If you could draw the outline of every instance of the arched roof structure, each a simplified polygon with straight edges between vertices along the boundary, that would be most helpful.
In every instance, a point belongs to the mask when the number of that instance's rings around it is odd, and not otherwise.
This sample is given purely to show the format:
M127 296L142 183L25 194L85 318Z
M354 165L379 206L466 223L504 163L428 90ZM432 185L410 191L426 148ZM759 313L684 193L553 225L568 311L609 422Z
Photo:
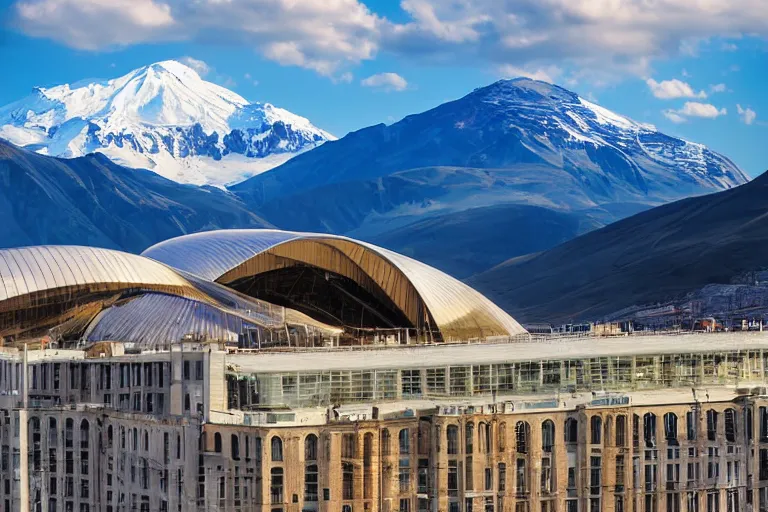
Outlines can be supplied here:
M219 230L188 235L164 241L149 248L142 255L201 278L226 285L236 283L248 278L295 267L312 267L342 276L354 282L372 296L391 301L415 327L423 322L434 323L444 340L484 338L496 336L512 336L526 332L519 323L478 292L461 282L430 266L394 252L371 244L336 235L291 232L275 230Z

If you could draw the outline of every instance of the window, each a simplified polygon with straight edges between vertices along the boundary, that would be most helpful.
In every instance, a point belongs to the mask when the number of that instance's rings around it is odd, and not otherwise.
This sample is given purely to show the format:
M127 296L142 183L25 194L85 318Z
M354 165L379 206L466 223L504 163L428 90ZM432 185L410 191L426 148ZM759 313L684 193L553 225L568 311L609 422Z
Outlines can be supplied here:
M706 415L707 421L707 436L708 440L712 441L716 440L717 431L718 413L713 410L708 410Z
M530 425L526 422L520 421L516 423L515 429L516 443L516 448L517 452L523 454L528 453L529 446L530 432Z
M399 466L399 488L401 493L408 492L410 491L411 475L411 471L408 459L400 459Z
M195 376L196 380L203 380L203 361L200 360L195 362Z
M516 459L516 490L517 494L525 494L528 492L527 485L527 475L525 459Z
M592 416L590 420L590 428L591 444L601 444L602 420L600 416Z
M89 423L87 420L83 419L80 426L80 443L81 449L89 449Z
M190 412L191 410L191 401L190 396L189 394L185 394L184 403L184 408L185 412Z
M217 431L214 435L214 451L217 453L221 453L222 449L222 441L221 434Z
M304 500L308 502L314 502L318 501L318 466L313 464L306 466L305 473L305 495Z
M498 491L506 491L506 463L498 463Z
M458 455L459 433L459 428L455 425L450 425L446 428L447 440L447 451L448 455Z
M601 479L601 457L591 456L590 459L590 494L595 495L600 495Z
M283 483L284 475L283 468L272 468L270 474L270 500L271 504L282 504L284 500L283 497ZM279 438L273 437L273 440Z
M465 429L465 454L472 454L473 452L474 425L472 422L466 424Z
M686 412L686 432L688 441L692 441L696 440L697 434L697 419L696 414L692 411Z
M615 470L616 474L615 479L616 492L623 492L624 488L625 478L626 473L625 470L625 459L624 455L617 455L615 459Z
M578 424L576 418L569 418L565 421L564 436L566 444L576 444L578 441Z
M318 439L316 435L310 433L305 439L305 461L317 461L317 447Z
M402 455L408 455L410 452L410 438L409 429L401 429L399 433L399 453Z
M768 442L768 408L764 406L759 408L759 437L760 442Z
M235 434L231 434L231 456L233 460L240 460L240 451L239 436Z
M186 380L190 380L190 361L184 361L183 364L183 379Z
M652 448L656 447L656 415L652 413L646 413L643 418L644 426L644 437L645 443L647 448Z
M342 499L346 500L350 500L354 499L354 467L352 463L346 462L342 464Z
M542 494L548 494L552 492L553 487L552 482L553 478L552 465L552 458L546 457L541 460L541 473L540 490Z
M665 438L668 445L674 446L678 445L677 437L677 433L678 425L677 427L678 418L673 412L669 412L664 415L664 420Z
M458 480L459 482L458 473L458 464L456 460L450 460L448 463L447 488L449 498L450 497L458 497Z
M493 485L492 470L491 468L485 468L484 477L484 481L485 487L484 485L484 490L489 491L493 489Z
M554 423L550 420L546 420L542 425L542 450L547 453L551 453L553 448L555 436L555 427Z
M281 438L277 436L273 436L271 439L271 460L274 462L279 461L283 461L283 444Z
M503 453L506 449L506 423L502 422L499 426L498 431L498 452Z
M616 441L615 443L617 447L622 447L626 446L626 425L627 419L625 415L618 415L616 418Z
M390 433L388 429L384 429L381 434L381 449L382 455L390 455L390 442L391 437Z
M724 411L725 421L725 437L728 442L735 442L737 433L737 422L736 413L734 409L730 408Z

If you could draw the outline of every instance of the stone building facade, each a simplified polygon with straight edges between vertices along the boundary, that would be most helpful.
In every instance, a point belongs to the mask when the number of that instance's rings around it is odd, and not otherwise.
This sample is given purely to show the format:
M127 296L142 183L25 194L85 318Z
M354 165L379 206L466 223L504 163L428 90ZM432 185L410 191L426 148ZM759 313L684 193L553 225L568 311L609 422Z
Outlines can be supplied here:
M293 408L263 402L276 396L274 387L257 390L247 406L231 407L241 387L231 385L232 378L244 379L254 367L261 376L280 371L283 386L294 386L281 359L265 354L231 354L214 345L181 344L169 350L109 356L77 350L2 351L0 357L0 511L83 512L151 511L390 512L725 512L768 510L768 398L765 387L768 345L762 334L742 339L744 349L721 352L725 339L714 334L680 350L702 361L713 353L712 382L701 367L701 379L686 387L661 378L655 385L599 386L582 379L580 387L558 390L522 386L516 391L468 392L466 396L428 396L426 381L420 394L414 397L414 382L396 374L397 397L370 401L352 399ZM619 356L607 346L587 349L612 360L629 356L635 377L649 358L661 376L670 354L653 354L657 347L636 336ZM489 357L495 362L513 364L519 373L535 360L541 369L562 357L559 347L530 345L525 362L516 359L509 345L499 344ZM423 355L408 365L440 368L443 360L439 348L422 347ZM482 375L478 346L468 345L456 365L469 364L476 379ZM387 349L371 358L380 369L400 365L404 356ZM286 354L295 361L294 376L299 387L312 370L295 354ZM344 354L324 353L313 356L343 359ZM691 365L678 359L681 373ZM466 389L477 390L477 380Z

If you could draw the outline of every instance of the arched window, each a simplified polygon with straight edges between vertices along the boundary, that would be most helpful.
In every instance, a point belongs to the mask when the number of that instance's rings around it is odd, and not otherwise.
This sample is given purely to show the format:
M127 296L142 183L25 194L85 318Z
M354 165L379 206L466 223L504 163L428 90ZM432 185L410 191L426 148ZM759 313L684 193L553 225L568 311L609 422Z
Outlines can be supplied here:
M610 446L612 441L612 432L613 420L611 416L607 416L605 421L603 442L605 446Z
M590 428L591 444L601 444L602 428L602 418L596 415L591 417L590 422Z
M716 440L717 431L718 415L719 414L715 411L711 409L707 411L707 438L712 441Z
M317 461L317 453L318 439L315 434L308 434L305 439L305 461Z
M555 437L555 425L551 420L547 420L542 423L541 429L542 431L542 450L546 453L551 453L553 449Z
M381 433L381 449L382 455L390 455L390 449L391 439L390 433L388 429L384 429Z
M399 435L399 453L402 455L408 455L410 452L410 438L409 429L405 428L400 430Z
M454 425L450 425L446 427L447 441L447 451L448 455L458 455L459 451L458 449L459 441L459 430L458 426Z
M526 422L520 421L517 422L515 427L516 447L516 451L523 454L528 453L530 437L530 425Z
M237 434L231 434L231 456L233 460L240 460L240 453L239 438Z
M627 417L624 415L618 415L616 418L616 439L615 443L617 447L622 447L626 446Z
M87 419L83 419L80 426L80 437L81 449L89 449L89 423Z
M484 423L481 432L484 435L483 450L486 453L491 453L493 449L492 442L492 425L489 423Z
M487 424L484 422L478 422L478 440L479 448L478 453L487 453L487 447L485 433L486 428Z
M725 437L728 442L735 442L737 433L737 419L735 410L731 408L725 410L724 414L725 416Z
M73 438L74 422L72 418L67 418L65 421L65 448L73 448Z
M652 413L646 413L643 418L644 428L644 437L645 443L647 448L656 448L656 415Z
M574 418L567 418L565 422L564 433L565 444L574 444L578 443L578 421Z
M222 441L221 434L217 431L214 435L214 450L217 454L222 452Z
M669 412L664 415L664 420L665 438L668 444L672 446L677 446L678 444L677 438L678 434L678 419L675 413Z
M30 429L32 433L39 433L40 431L40 420L36 416L32 416L29 420L28 422L29 428Z
M473 454L474 429L474 423L468 422L465 426L465 454Z
M274 462L283 461L283 443L281 438L277 436L273 436L271 439L271 460Z
M506 450L506 423L502 422L499 426L498 433L498 449L501 454Z
M58 433L57 420L51 416L49 419L48 441L48 445L50 449L56 448L58 443Z

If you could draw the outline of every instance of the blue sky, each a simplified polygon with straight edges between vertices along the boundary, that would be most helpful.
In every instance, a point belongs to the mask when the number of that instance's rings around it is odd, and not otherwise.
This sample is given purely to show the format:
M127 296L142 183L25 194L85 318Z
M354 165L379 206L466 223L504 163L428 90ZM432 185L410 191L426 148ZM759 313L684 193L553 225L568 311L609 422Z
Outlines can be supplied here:
M251 100L267 101L300 114L338 136L374 123L389 123L456 98L500 78L524 75L550 80L617 112L657 126L661 131L705 144L731 158L753 177L768 169L768 39L768 0L692 2L688 0L427 0L258 0L200 0L194 4L183 0L0 0L3 27L0 36L0 105L26 96L33 86L50 86L91 78L110 78L159 60L193 57L207 79L228 87Z

